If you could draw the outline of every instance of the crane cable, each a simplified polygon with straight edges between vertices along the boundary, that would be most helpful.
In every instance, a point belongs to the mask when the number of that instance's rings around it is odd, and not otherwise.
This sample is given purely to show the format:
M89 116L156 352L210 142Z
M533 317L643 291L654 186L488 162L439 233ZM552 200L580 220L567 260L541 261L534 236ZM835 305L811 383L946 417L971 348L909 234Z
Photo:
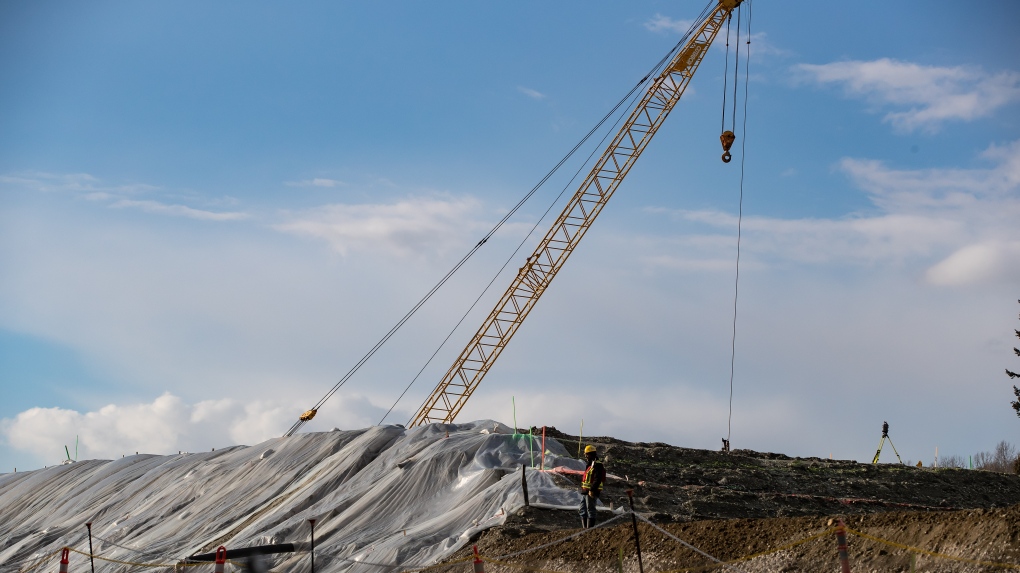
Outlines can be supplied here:
M585 161L549 205L545 211L532 227L482 291L460 318L422 367L382 418L379 423L381 425L407 392L442 349L456 331L510 263L552 209L558 202L599 147L596 147ZM600 142L600 146L613 131L609 130ZM620 116L614 126L618 125L623 116Z
M577 150L592 134L598 126L595 127L557 163L502 219L477 243L413 306L354 366L307 412L299 418L284 435L289 436L296 432L306 421L310 420L314 413L331 397L431 298L506 222L509 218L517 212L524 204Z
M541 216L492 278L483 290L458 321L435 351L400 395L380 421L381 424L440 351L483 297L489 290L498 278L552 210L585 167L623 118L622 114L613 125L613 129L609 129L588 157L549 205ZM632 89L631 101L634 101L640 92L635 93Z
M317 410L331 397L428 301L524 204L528 200L532 197L593 134L643 85L650 79L655 70L671 59L674 53L680 49L694 29L693 25L683 37L650 71L563 157L558 162L503 218L418 301L314 406L299 418L283 436L291 436L306 422L312 418ZM710 1L696 22L700 22L715 3Z
M723 76L724 80L722 95L721 122L720 133L726 131L725 120L727 106L728 86L728 70L729 58L730 36L732 17L732 11L727 18L727 24L725 48L724 68L724 72Z
M379 423L381 425L441 350L517 254L541 223L548 215L577 177L584 169L623 119L621 114L617 119L612 128L608 130L601 140L553 200L542 215L536 222L475 300L464 313L437 348L383 416ZM639 88L647 84L665 62L669 60L680 46L687 41L699 21L703 19L711 4L709 4L695 21L673 49L668 52L614 107L593 130L598 128L619 109L622 104L629 99L632 105L640 93Z
M748 0L748 15L745 64L745 85L741 153L741 166L738 209L738 227L736 257L736 268L734 286L733 321L732 326L730 378L729 385L729 410L727 426L727 435L725 446L728 452L730 446L733 405L733 386L735 366L735 345L736 337L740 255L742 220L743 191L745 168L747 129L747 113L749 70L751 35L752 5L753 0ZM737 73L735 69L734 102L734 123L736 110L736 83ZM738 43L739 41L739 25L740 13L738 10ZM739 43L737 53L739 55Z

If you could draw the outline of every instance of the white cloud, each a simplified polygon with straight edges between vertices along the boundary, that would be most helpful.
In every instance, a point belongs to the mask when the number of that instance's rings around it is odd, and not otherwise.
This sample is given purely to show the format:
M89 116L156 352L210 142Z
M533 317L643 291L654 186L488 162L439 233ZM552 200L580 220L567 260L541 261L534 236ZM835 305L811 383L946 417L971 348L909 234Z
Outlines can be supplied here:
M342 181L325 178L314 178L312 179L286 182L284 184L291 187L308 187L331 188L339 187L346 184Z
M282 434L306 407L293 397L269 400L242 401L235 399L206 400L191 404L170 393L165 393L149 403L119 405L110 404L93 411L83 412L60 408L31 408L10 419L0 420L0 433L7 444L15 449L37 455L42 463L52 463L58 452L63 456L64 446L74 444L77 435L79 446L79 459L101 459L141 453L166 454L179 451L199 451L240 444L254 444ZM384 411L359 395L336 397L321 409L313 429L324 430L341 425L346 429L365 427L377 422Z
M248 218L248 214L240 212L212 212L175 204L166 204L151 200L132 200L122 199L111 204L110 208L134 208L149 213L184 217L201 220L220 221L238 220Z
M412 197L388 204L334 204L291 215L289 221L274 226L278 231L326 240L338 252L345 255L354 250L376 250L399 256L432 253L463 245L468 231L478 227L473 219L480 208L479 202L471 197L450 198L436 196L432 197Z
M521 86L518 86L517 89L520 92L530 98L538 100L545 99L547 96L539 91L529 88Z
M751 35L750 54L753 56L786 56L790 55L790 51L777 46L770 41L766 32L753 32ZM741 45L742 54L746 53L746 46ZM744 38L741 42L747 41Z
M1020 72L1006 71L994 74L986 72L975 66L940 67L923 65L883 58L875 61L845 61L819 65L801 64L795 67L796 72L817 83L842 86L849 95L864 98L880 108L893 107L884 115L884 120L899 130L907 132L917 130L936 131L944 122L952 120L969 121L990 116L1003 106L1020 100Z
M745 215L742 228L745 238L743 246L747 264L907 264L930 266L922 275L931 283L941 285L973 285L1014 279L1020 266L1013 229L1020 216L1020 141L991 147L980 155L995 164L991 168L897 170L879 161L845 158L838 167L866 192L876 211L856 213L838 218L813 218L791 219ZM732 268L737 216L716 210L676 210L667 212L678 219L716 229L725 229L729 235L694 234L673 238L656 248L689 253L681 259L667 253L650 254L641 260L651 266L686 271L708 271Z
M648 30L659 33L666 32L673 32L681 35L687 32L694 23L690 20L674 20L666 16L657 13L654 17L644 23L644 25Z
M983 243L968 245L957 250L940 262L928 269L925 276L929 282L940 285L957 286L993 282L1002 282L1006 284L1020 284L1020 241L993 241Z

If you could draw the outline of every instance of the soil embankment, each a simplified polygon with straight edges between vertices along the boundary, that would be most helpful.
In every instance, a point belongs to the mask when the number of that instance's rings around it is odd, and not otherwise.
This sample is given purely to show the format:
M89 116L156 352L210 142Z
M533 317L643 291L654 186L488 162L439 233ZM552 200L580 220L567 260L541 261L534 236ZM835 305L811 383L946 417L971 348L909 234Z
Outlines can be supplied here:
M596 444L611 475L602 500L616 508L627 504L626 490L633 490L635 510L663 529L717 558L727 562L760 553L766 554L740 564L740 571L837 571L836 542L831 533L786 550L774 550L830 529L834 519L843 518L850 529L850 556L854 571L911 571L911 560L915 571L1000 571L1009 569L913 552L899 546L908 546L968 560L1016 564L1020 571L1020 476L960 469L924 468L894 464L862 464L853 461L803 458L741 450L726 453L676 447L660 443L631 443L611 438L585 438L585 442ZM623 519L567 541L510 558L506 562L557 571L619 571L621 563L624 571L638 571L631 520ZM481 554L493 558L550 543L579 531L575 513L526 507L510 517L504 525L485 532L477 541ZM713 563L643 522L639 527L645 571L694 570ZM546 429L570 451L577 448L577 437ZM509 571L516 568L488 564L487 571ZM561 476L562 486L571 487L576 480ZM884 543L856 535L854 531L893 543ZM467 548L454 559L468 555Z

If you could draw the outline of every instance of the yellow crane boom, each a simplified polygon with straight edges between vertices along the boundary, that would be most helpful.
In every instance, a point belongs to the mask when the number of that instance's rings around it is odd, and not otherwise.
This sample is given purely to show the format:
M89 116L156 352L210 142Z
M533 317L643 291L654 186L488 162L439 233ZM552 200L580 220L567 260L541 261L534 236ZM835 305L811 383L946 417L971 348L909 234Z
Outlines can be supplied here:
M469 343L410 422L411 427L434 422L452 422L539 299L678 101L725 21L742 0L720 0L656 79L547 233Z

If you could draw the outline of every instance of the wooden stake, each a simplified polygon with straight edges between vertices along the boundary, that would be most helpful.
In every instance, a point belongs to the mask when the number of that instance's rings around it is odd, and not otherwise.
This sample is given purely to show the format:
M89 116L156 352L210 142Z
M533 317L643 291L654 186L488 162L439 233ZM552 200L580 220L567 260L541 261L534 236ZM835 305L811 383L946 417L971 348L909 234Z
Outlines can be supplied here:
M626 491L628 498L631 511L635 540L636 551L638 560L640 573L643 573L643 567L639 539L639 534L637 522L633 504L633 490L631 489Z
M311 541L310 546L310 553L311 573L314 573L315 569L314 560L314 551L315 547L314 542L315 541L314 534L314 527L316 520L314 519L309 519L310 527L310 537Z
M578 447L578 451L577 458L581 459L581 452L583 436L583 419L581 419L581 423L579 432Z
M91 569L92 573L95 573L94 563L94 559L93 555L94 553L92 539L92 534L91 530L92 522L87 522L86 524L88 532L89 540L89 552Z

